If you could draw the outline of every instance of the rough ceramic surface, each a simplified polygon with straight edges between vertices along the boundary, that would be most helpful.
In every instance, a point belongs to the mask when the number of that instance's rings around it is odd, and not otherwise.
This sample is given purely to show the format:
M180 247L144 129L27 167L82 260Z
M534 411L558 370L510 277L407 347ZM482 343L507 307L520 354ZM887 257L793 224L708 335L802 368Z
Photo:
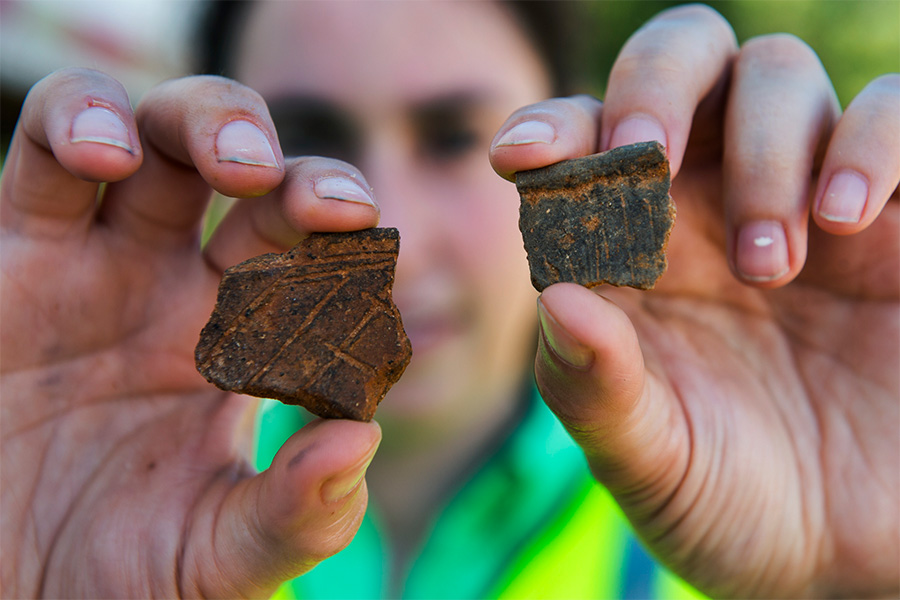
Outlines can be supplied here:
M200 337L195 356L198 370L206 379L225 390L297 404L322 417L372 420L379 402L403 372L411 357L411 347L391 295L400 237L396 229L378 228L348 233L313 234L285 254L264 254L228 269L221 280L216 307Z
M574 282L590 288L605 283L651 290L667 266L665 250L675 216L675 208L669 195L670 173L663 147L656 142L639 143L517 174L517 185L521 199L519 223L528 257L533 285L539 291L556 282Z

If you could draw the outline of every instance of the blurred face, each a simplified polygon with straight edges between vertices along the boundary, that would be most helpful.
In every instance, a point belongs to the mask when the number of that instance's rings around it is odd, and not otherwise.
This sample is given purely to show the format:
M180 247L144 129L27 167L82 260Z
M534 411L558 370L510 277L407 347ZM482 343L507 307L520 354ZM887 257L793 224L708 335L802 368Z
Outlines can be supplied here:
M402 240L393 294L413 347L413 358L404 375L379 408L379 420L386 428L399 423L426 427L429 422L444 429L498 408L495 403L510 402L530 363L534 337L534 292L531 286L518 224L518 197L515 186L495 175L486 156L493 134L513 110L549 96L549 84L538 58L503 7L483 2L267 2L254 9L238 51L237 78L262 94L268 102L286 155L323 155L344 159L360 168L373 189L381 209L381 225L399 228Z

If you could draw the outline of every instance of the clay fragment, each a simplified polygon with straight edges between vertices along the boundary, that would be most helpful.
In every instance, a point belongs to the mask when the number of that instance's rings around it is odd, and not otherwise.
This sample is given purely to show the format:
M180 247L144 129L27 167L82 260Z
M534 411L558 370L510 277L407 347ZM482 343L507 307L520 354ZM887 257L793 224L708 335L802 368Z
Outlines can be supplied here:
M388 389L399 379L411 357L411 346L391 294L399 245L399 232L392 228L378 228L346 233L312 234L287 253L261 255L227 269L220 284L216 306L201 334L195 351L196 367L207 380L224 390L268 398L302 406L320 417L370 421Z
M665 251L675 216L675 207L669 195L670 173L663 147L658 142L643 142L578 159L564 161L544 168L518 173L516 181L521 200L519 224L528 258L533 285L539 291L556 282L574 282L590 288L606 283L651 290L667 268Z

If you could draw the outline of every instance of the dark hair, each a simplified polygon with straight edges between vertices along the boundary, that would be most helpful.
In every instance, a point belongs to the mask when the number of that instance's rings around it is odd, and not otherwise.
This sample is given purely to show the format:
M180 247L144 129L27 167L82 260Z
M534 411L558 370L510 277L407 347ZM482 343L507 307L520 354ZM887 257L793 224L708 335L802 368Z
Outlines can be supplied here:
M579 50L577 46L582 20L577 19L572 2L557 0L508 0L503 3L534 45L538 53L548 66L556 95L572 93L581 85L582 73L578 72L577 63L573 58ZM199 20L195 38L195 68L197 73L229 76L233 74L234 54L239 36L253 2L252 0L206 0Z
M245 19L252 0L204 0L199 16L194 37L194 54L195 72L199 74L220 75L227 76L231 74L234 58L233 54L238 42L240 26Z

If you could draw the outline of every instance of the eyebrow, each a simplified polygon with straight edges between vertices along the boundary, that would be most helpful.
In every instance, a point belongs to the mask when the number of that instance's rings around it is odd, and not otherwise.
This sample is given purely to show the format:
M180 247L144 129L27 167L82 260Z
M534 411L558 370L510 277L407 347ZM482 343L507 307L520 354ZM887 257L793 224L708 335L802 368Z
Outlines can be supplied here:
M410 102L405 109L416 118L427 118L432 115L438 115L452 113L462 113L472 110L476 110L493 102L492 94L479 90L465 89L425 96ZM296 95L277 95L267 102L272 117L311 116L318 116L346 122L353 111L340 103L325 96L310 94L298 94Z
M491 102L491 95L477 90L461 90L452 92L425 97L410 104L410 111L414 114L424 113L460 112L479 108Z
M278 96L267 102L268 109L274 120L296 116L313 116L346 121L349 111L341 110L340 106L322 97L301 95L299 96Z

